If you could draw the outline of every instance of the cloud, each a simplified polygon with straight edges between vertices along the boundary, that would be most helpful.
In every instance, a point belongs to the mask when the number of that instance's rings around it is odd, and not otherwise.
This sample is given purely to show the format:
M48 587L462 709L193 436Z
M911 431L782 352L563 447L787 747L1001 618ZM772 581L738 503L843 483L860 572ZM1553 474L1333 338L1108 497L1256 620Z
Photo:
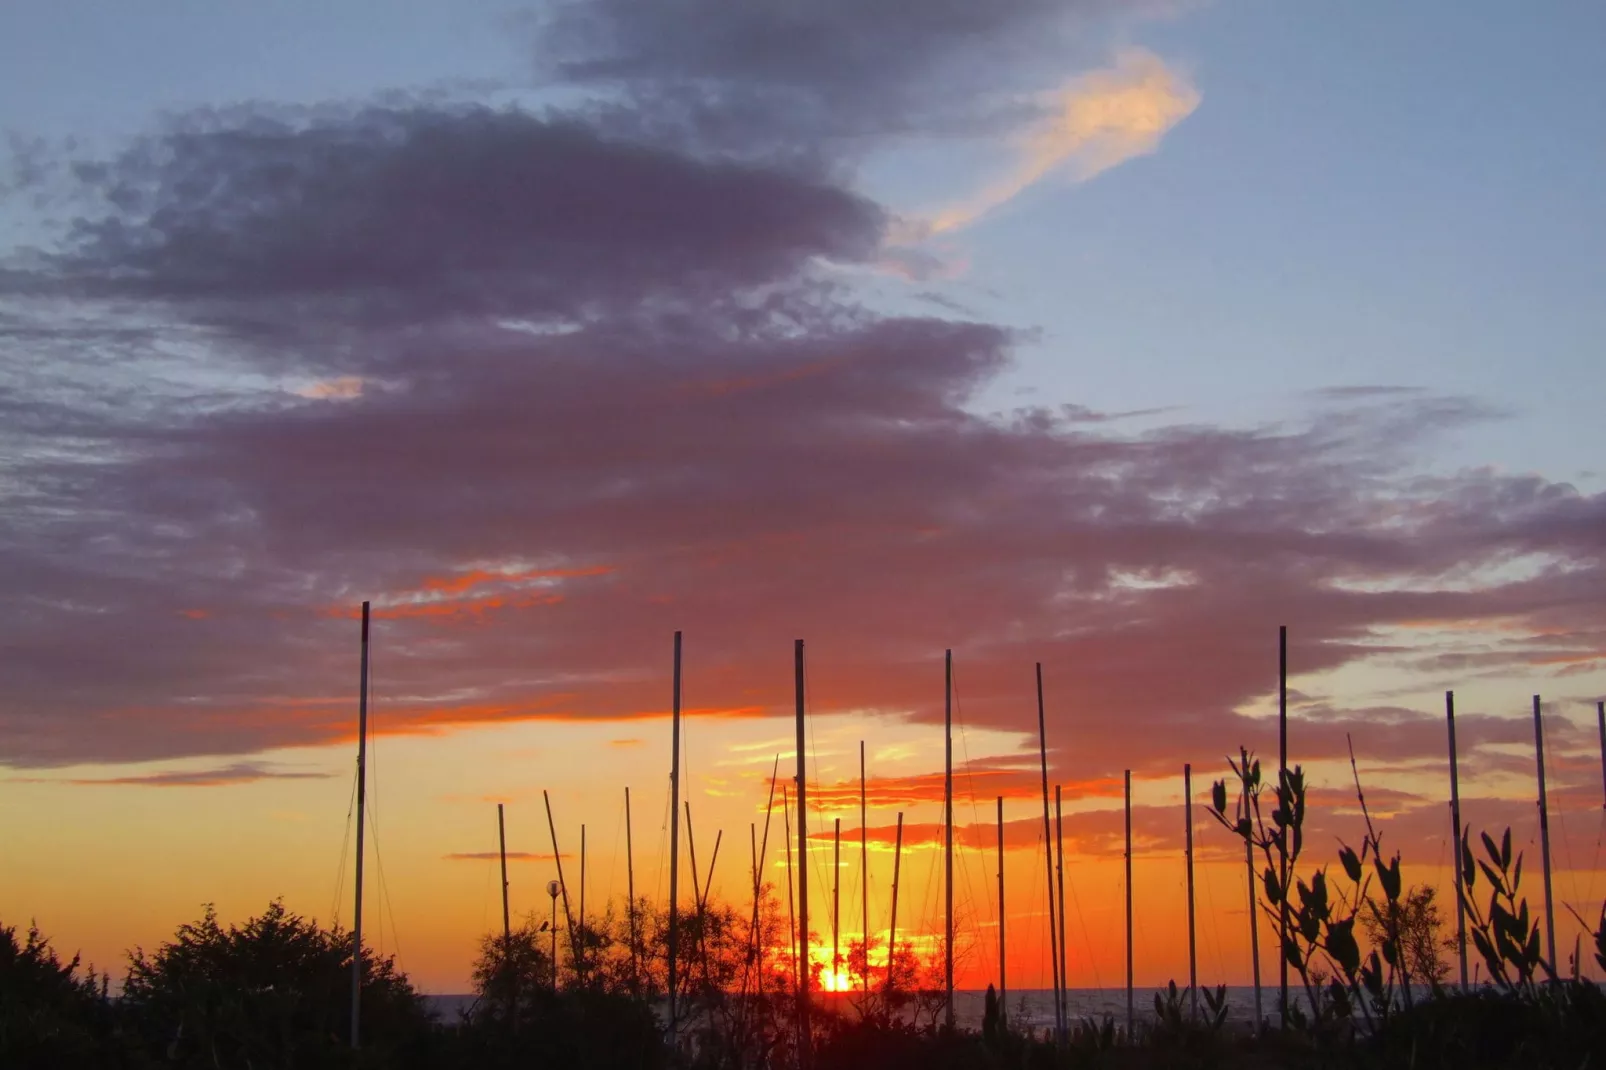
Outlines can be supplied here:
M325 779L333 775L325 772L282 770L257 762L240 762L221 767L193 770L167 770L146 774L101 778L79 778L65 781L76 786L211 787L229 786L273 780Z
M1080 183L1133 158L1155 152L1164 136L1197 108L1202 97L1191 81L1146 50L1130 49L1121 53L1113 66L1077 77L1061 88L1043 108L1046 113L1017 138L1018 159L1011 172L960 203L937 213L927 225L930 233L940 233L965 227L1047 178L1058 174Z
M484 852L452 852L442 856L445 861L477 861L498 860L504 856L495 850ZM550 852L543 853L537 852L509 851L504 855L508 861L533 861L552 862L555 856ZM561 853L557 857L563 859L574 857L568 853Z
M1478 402L1426 393L1340 393L1275 425L1225 427L1153 420L1148 430L1075 405L981 412L983 393L1010 369L1018 333L969 314L889 315L820 261L880 262L888 215L837 172L629 135L593 114L419 104L294 110L250 108L180 118L117 154L73 161L80 194L100 205L63 222L63 241L0 264L0 440L7 507L0 521L0 638L11 671L0 704L0 754L23 768L254 752L350 737L356 605L375 602L377 732L426 732L519 719L617 720L665 713L669 635L685 631L693 715L754 716L790 710L786 651L806 636L813 710L879 714L913 739L941 719L941 651L955 649L961 723L976 728L1035 730L1031 664L1044 663L1056 780L1102 784L1128 766L1154 775L1267 737L1253 710L1273 684L1275 625L1290 624L1296 673L1416 659L1434 687L1476 629L1480 669L1555 679L1606 646L1606 499L1539 476L1481 469L1425 474L1416 461L1436 436L1494 417ZM1348 732L1402 759L1442 753L1437 715L1315 695L1294 712L1300 760L1343 755ZM960 56L973 19L1014 40L1049 4L937 6L916 12L917 81ZM1071 171L1104 165L1160 129L1114 107L1121 122L1068 111L1037 148ZM733 78L752 78L733 45L637 30L616 77L639 83L671 58ZM831 93L810 71L850 42L801 36L813 51L789 77L809 93ZM1481 727L1469 711L1469 748L1499 747L1503 718ZM991 782L1024 794L1031 775L998 762ZM310 383L363 383L340 399L298 395ZM1142 62L1113 81L1147 100ZM872 15L837 5L799 10L850 20ZM888 799L930 792L914 783L887 785ZM613 5L613 21L656 17Z
M955 766L956 791L970 798L989 800L1001 795L1007 799L1040 799L1041 783L1034 754L1029 760L1018 758L1011 762L991 758ZM866 778L865 791L866 805L882 810L941 803L945 797L945 775L941 770L922 774ZM859 803L859 782L855 780L812 786L809 795L810 808L828 811L856 809ZM1096 797L1119 798L1121 793L1120 781L1106 778L1065 786L1064 798L1071 800Z
M814 0L808 4L775 0L669 0L648 5L625 0L567 0L529 20L538 66L557 84L614 92L626 103L611 114L638 136L671 136L730 152L839 157L891 136L940 133L974 135L1031 110L1019 100L1022 87L1037 88L1047 73L1075 62L1112 27L1164 10L1166 4L1120 0L997 0L983 5L962 0Z
M301 394L351 401L385 365L329 367L317 350L330 345L347 352L372 330L474 315L540 332L562 331L598 317L659 302L726 304L747 290L790 277L816 255L850 263L874 256L883 222L879 208L843 188L771 169L711 160L613 139L576 120L466 104L458 106L276 109L180 115L109 159L78 162L82 200L102 207L71 220L63 245L11 272L11 288L36 299L158 302L200 328L262 343L251 358L298 366L317 377Z

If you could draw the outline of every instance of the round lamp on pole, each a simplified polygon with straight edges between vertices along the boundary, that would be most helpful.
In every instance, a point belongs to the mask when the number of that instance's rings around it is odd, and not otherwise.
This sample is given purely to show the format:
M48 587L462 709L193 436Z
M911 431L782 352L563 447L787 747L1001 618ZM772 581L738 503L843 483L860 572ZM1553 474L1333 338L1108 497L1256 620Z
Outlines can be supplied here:
M551 900L551 967L552 989L556 993L558 972L556 951L557 945L556 906L559 895L562 891L562 884L554 878L547 883L547 891Z

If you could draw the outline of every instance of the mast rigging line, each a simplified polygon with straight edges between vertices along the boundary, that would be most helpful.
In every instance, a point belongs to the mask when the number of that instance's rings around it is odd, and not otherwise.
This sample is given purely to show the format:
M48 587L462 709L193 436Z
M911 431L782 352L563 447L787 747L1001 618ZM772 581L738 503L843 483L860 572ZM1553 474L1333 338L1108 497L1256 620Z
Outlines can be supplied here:
M973 838L972 853L983 851L978 830L982 827L974 789L973 760L968 751L968 735L963 717L956 670L950 680L953 698L954 718L959 727L964 761L967 788L973 812L971 831ZM965 862L961 851L961 867L966 889L966 900L971 907L971 924L972 934L979 942L981 937L979 914L974 908L977 902L971 878L970 865ZM990 883L984 880L982 884L986 891L985 899L996 920L1002 912L1002 904L994 904Z
M370 643L369 664L369 696L368 703L369 737L367 756L369 771L368 812L369 824L373 837L373 853L379 879L378 888L380 903L377 913L378 929L378 950L380 957L384 956L384 919L388 914L391 930L392 956L399 964L402 960L398 927L395 920L393 897L388 886L381 847L380 826L380 799L377 760L379 731L376 726L379 703L377 696L380 690L375 684L374 660Z
M348 811L345 819L343 839L337 867L334 896L331 911L332 924L338 928L340 916L339 904L341 895L344 891L344 879L350 847L350 840L353 823L352 819L355 807L357 784L357 774L353 768L351 783L351 790Z

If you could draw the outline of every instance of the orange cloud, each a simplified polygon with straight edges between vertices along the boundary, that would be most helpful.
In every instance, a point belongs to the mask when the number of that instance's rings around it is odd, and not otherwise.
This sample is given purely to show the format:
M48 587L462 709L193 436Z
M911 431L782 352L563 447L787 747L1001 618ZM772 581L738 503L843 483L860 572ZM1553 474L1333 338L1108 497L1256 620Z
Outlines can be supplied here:
M607 575L616 570L607 566L571 568L502 570L474 568L445 576L426 577L418 587L403 588L373 600L371 614L374 619L448 619L466 617L483 618L503 609L521 609L562 604L567 596L551 589L558 581ZM325 616L354 619L361 611L345 604L324 609ZM473 593L483 588L493 589L485 593Z
M1138 48L1121 52L1113 66L1075 78L1052 96L1049 115L1019 139L1019 158L1013 171L964 201L939 213L927 226L930 233L939 233L967 226L1052 174L1063 173L1075 181L1084 181L1137 156L1153 153L1166 133L1195 110L1202 99L1194 85L1152 53Z
M1023 766L1013 768L993 766L956 768L954 775L955 806L969 805L972 799L990 802L999 795L1009 799L1041 799L1041 782L1036 771ZM876 777L866 780L866 804L878 810L942 803L945 793L944 773L939 771L896 777ZM859 805L859 784L857 779L812 787L809 793L810 807L825 810L852 809ZM1117 778L1096 778L1063 785L1064 798L1121 798L1122 784Z
M497 860L503 857L499 852L490 851L480 852L455 852L444 854L442 858L449 861L476 861ZM508 851L505 856L510 861L554 861L554 855L549 852ZM567 852L561 852L557 857L569 860L573 855Z
M445 594L461 594L475 587L492 584L505 585L516 585L534 581L598 576L613 573L614 569L605 565L584 568L564 569L537 569L507 572L481 569L472 569L444 577L426 577L417 590L421 592L439 592Z
M230 786L268 780L327 779L331 774L319 771L278 770L258 762L239 762L224 767L196 770L169 770L143 774L103 778L82 778L65 781L75 786L208 787Z

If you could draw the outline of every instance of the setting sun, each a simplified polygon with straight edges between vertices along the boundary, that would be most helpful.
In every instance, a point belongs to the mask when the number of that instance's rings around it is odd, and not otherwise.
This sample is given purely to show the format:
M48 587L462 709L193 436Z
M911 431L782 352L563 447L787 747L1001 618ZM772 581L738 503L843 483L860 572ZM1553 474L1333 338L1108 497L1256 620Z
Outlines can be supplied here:
M852 990L858 986L854 980L847 971L823 969L820 975L820 982L822 990L826 992L843 992Z

